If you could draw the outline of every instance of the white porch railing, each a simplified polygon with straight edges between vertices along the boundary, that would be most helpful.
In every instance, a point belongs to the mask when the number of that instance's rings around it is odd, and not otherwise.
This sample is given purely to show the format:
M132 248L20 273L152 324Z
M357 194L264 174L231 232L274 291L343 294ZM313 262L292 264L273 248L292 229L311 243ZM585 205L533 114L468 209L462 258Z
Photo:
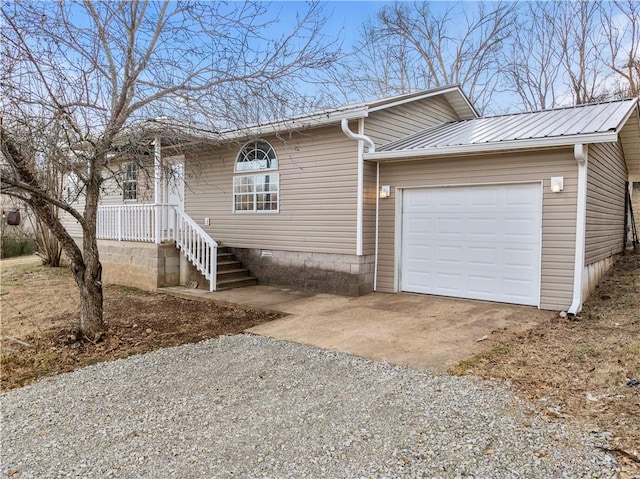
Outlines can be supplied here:
M193 219L182 211L176 210L176 230L175 239L176 245L191 262L210 282L210 291L216 291L217 258L217 242L210 237Z
M175 208L171 205L138 204L134 205L124 205L102 206L98 207L97 226L97 235L99 239L106 239L122 241L160 242L173 240L175 223Z
M138 204L134 205L124 205L102 206L98 207L97 224L97 238L111 240L149 242L160 243L164 241L174 241L176 245L193 265L201 272L210 283L210 291L216 291L217 255L217 244L193 219L173 205L149 204Z

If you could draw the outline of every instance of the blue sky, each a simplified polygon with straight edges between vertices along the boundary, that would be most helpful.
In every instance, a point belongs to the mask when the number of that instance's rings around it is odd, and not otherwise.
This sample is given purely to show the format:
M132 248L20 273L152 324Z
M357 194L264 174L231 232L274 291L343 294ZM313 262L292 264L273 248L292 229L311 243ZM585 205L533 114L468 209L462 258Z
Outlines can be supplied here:
M343 46L347 49L359 39L359 30L366 18L373 17L384 5L392 5L394 1L379 1L355 0L353 1L325 1L321 2L329 18L326 34L331 35L338 35L341 31L345 41ZM306 2L296 1L274 1L270 10L281 12L282 29L286 29L295 18L295 12L304 11L307 7ZM430 2L434 11L446 6L447 2Z
M385 5L391 4L394 2L372 1L366 1L328 1L322 2L323 7L329 18L325 34L332 36L341 35L344 40L344 44L345 50L350 50L350 47L359 39L359 29L366 18L372 17ZM307 7L306 2L294 1L277 1L272 3L271 10L274 12L280 12L280 18L283 31L292 24L295 18L295 13L305 11Z

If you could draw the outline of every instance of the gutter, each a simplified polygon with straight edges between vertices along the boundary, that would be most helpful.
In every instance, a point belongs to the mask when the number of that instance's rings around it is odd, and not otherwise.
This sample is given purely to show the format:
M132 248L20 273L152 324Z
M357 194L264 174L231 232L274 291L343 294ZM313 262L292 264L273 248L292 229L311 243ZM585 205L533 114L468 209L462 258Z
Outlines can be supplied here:
M576 234L574 266L573 291L573 297L571 305L568 310L567 313L571 318L581 311L583 298L582 297L584 278L585 248L586 246L586 208L587 186L588 145L578 143L574 145L574 156L578 164L577 205Z
M375 145L372 139L364 134L364 121L360 119L358 125L358 134L350 131L347 118L341 119L341 128L347 137L358 141L358 164L357 187L357 217L356 226L357 230L356 235L356 256L363 256L363 204L364 162L364 144L367 144L369 153L375 153Z
M618 132L612 132L545 138L521 140L508 140L497 142L444 146L419 149L407 149L364 153L365 160L393 160L448 155L490 152L504 150L515 150L551 147L569 146L578 143L584 144L591 143L609 143L618 141Z

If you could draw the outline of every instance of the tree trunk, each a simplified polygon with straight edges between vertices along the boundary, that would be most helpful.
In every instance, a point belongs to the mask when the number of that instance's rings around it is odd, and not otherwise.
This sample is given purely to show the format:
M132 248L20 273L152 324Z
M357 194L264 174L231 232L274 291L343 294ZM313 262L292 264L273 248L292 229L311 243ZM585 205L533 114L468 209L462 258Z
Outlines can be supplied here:
M103 300L102 285L100 281L95 279L90 274L85 274L84 280L80 289L81 308L80 311L80 328L83 334L87 336L89 339L94 340L98 338L101 332L105 331L105 325L103 319Z
M86 188L85 212L84 216L86 223L83 229L83 259L85 268L82 277L82 283L76 280L80 289L81 307L81 316L80 325L82 332L90 338L95 339L97 335L106 329L103 318L102 266L100 262L97 241L97 214L100 192L100 174L96 166L98 162L95 158L89 165L89 179Z

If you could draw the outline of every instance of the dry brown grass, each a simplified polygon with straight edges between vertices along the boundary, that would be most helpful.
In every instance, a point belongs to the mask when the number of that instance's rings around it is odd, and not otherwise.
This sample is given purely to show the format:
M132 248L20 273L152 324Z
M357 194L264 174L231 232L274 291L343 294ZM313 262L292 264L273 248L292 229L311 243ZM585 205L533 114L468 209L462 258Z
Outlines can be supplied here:
M198 341L225 334L232 334L282 315L277 313L219 303L194 301L117 286L108 286L104 288L105 306L104 316L109 328L101 342L95 344L78 334L78 300L76 287L68 269L42 267L37 257L24 257L0 261L0 310L2 321L0 325L1 344L1 389L6 390L27 384L38 378L72 370L99 362L120 358L161 348Z
M544 412L558 418L576 420L613 432L612 444L633 456L638 456L640 448L640 386L627 387L630 378L640 378L640 253L631 253L621 257L609 275L603 280L584 306L583 312L574 320L555 318L523 334L498 333L492 340L492 346L482 353L455 366L451 372L459 374L476 374L484 377L501 378L513 382L523 396L539 404ZM630 469L626 474L640 473L632 458L621 455L621 460Z

